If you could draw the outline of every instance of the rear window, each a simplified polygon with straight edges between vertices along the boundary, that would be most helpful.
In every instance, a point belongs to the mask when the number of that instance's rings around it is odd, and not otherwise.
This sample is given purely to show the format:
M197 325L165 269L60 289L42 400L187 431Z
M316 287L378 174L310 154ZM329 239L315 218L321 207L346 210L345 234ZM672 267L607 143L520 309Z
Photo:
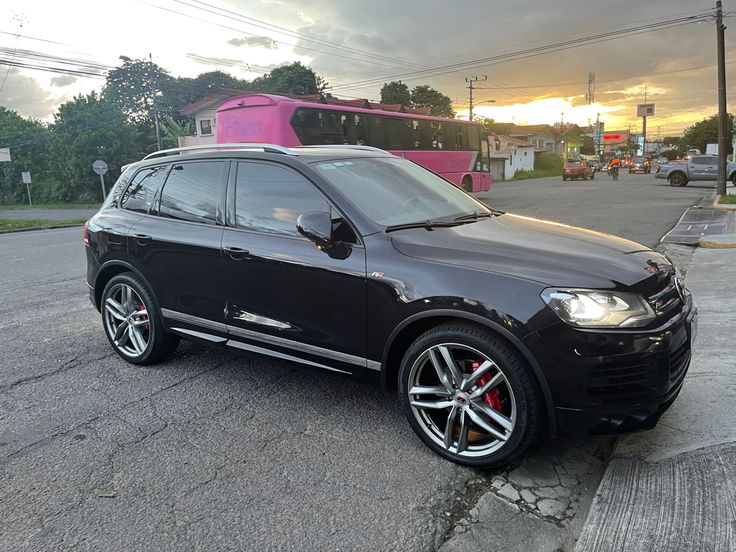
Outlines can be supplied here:
M580 160L568 160L566 164L568 166L578 166L581 164Z
M159 215L164 217L194 222L210 224L217 224L217 207L226 163L221 161L181 163L174 165L166 181L160 200Z

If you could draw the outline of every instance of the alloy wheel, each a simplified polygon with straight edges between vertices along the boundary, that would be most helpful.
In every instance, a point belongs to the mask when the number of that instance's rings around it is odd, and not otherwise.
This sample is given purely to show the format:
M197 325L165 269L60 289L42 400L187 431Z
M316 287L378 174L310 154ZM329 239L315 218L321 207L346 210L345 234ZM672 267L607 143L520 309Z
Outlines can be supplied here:
M104 303L104 325L113 344L124 356L134 358L143 354L146 350L151 339L151 325L147 309L140 296L131 286L120 282L111 288Z
M500 367L488 356L469 346L455 343L443 343L429 348L420 355L412 366L409 377L408 396L411 409L423 432L434 442L448 451L463 457L482 457L495 452L505 445L513 433L516 424L517 406L511 385Z

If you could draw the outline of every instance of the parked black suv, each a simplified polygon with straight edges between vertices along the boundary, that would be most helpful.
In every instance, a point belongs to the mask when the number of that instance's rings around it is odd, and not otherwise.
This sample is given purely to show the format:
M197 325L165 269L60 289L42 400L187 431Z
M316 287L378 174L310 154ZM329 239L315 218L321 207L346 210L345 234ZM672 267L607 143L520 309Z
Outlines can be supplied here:
M354 146L287 148L268 145L234 145L158 152L126 168L101 209L85 226L87 281L108 338L118 354L133 364L150 364L170 356L181 337L366 379L398 391L408 422L426 444L445 458L470 466L496 466L518 458L538 433L580 435L652 427L678 394L688 367L697 311L675 268L665 256L639 244L595 232L495 211L421 166L373 148Z

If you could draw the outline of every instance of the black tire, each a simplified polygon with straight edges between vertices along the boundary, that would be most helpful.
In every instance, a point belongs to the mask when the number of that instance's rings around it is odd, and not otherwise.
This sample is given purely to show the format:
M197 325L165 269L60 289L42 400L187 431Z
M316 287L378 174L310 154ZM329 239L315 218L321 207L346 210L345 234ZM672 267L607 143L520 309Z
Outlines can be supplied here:
M472 183L472 179L470 176L466 175L462 180L462 189L468 193L472 193L473 189Z
M564 175L562 178L563 181L566 181L567 179Z
M443 324L427 331L417 338L405 353L400 366L398 387L403 411L413 430L430 449L447 459L462 465L478 468L488 468L502 466L519 459L536 437L540 426L540 393L529 369L518 353L504 340L487 328L466 323L458 322ZM515 403L515 421L505 441L485 435L494 445L481 444L471 446L498 446L488 452L468 449L462 455L456 452L460 447L459 439L451 445L456 451L449 450L440 441L439 430L421 422L422 412L437 413L439 419L447 412L448 417L455 407L448 407L443 410L420 410L413 407L409 391L412 378L417 378L426 367L431 378L433 373L427 360L430 349L445 344L472 349L491 360L495 365L492 369L506 378L497 388L506 391L504 408L511 408L510 402ZM465 398L454 400L458 404L467 405L467 410L472 410L476 418L480 412L475 405L479 400L485 400L486 395L475 398L473 403L466 393ZM463 412L460 417L466 421L475 438L483 433L482 428L470 421L470 415ZM460 362L457 366L468 366ZM453 423L452 432L456 429Z
M591 175L590 179L591 178L592 181L595 177L595 173L594 171Z
M139 365L149 365L165 360L174 352L178 345L180 340L179 336L166 331L157 301L147 284L135 274L128 272L124 272L112 278L105 287L102 294L101 305L103 327L105 334L116 353L128 362ZM134 291L142 302L142 307L146 314L148 323L143 327L147 340L145 348L140 354L132 354L116 343L107 318L107 301L122 286L127 286Z
M736 186L736 173L734 173L731 177L731 179L730 179L733 185Z
M673 174L668 177L669 184L674 187L681 187L686 186L688 182L686 177L682 173L678 172Z

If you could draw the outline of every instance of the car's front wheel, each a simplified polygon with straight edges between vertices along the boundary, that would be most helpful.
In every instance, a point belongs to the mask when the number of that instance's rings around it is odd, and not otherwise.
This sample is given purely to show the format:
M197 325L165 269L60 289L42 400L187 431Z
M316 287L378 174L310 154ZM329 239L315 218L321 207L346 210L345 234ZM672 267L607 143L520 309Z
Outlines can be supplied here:
M681 187L687 185L688 181L682 173L676 173L668 177L669 184L674 187Z
M101 308L103 324L106 334L115 351L123 358L129 362L142 365L152 364L165 359L175 350L179 342L179 337L166 331L155 298L145 283L132 273L122 273L112 278L105 287L102 295Z
M402 405L410 425L423 442L440 455L457 463L473 467L491 467L504 465L519 458L536 436L539 422L539 405L537 388L525 364L509 345L488 329L464 323L443 324L425 332L408 349L402 361L399 376L399 387Z

